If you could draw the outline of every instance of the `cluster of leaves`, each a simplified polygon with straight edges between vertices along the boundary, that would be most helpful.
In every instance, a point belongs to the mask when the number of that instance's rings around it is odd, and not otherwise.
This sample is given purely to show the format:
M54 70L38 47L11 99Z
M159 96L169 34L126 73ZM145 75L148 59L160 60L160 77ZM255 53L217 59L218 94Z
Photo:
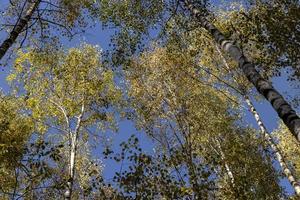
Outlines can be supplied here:
M14 161L9 163L10 165L10 169L1 167L2 176L1 177L1 193L0 197L4 199L26 198L29 199L58 199L63 198L63 194L66 186L66 182L68 178L68 170L66 167L68 164L68 150L64 145L53 141L44 141L40 135L37 139L25 145L23 149L24 149L20 158L14 158ZM89 196L90 192L89 188L93 179L101 175L103 165L96 160L92 159L88 149L82 145L81 145L78 152L78 159L77 166L78 172L75 187L74 198L79 199L84 196Z
M257 1L248 8L246 8L240 4L238 8L233 8L231 12L225 11L220 11L218 19L221 19L220 23L223 27L222 29L229 35L233 35L233 39L237 39L246 54L256 63L260 66L262 70L267 76L271 77L272 75L279 76L283 70L280 69L290 67L293 69L290 73L289 80L294 80L299 78L299 23L299 13L300 5L298 1L291 0L283 1L272 0L270 1Z
M7 96L1 94L0 111L0 125L1 129L0 140L0 158L1 162L0 167L0 176L2 177L0 180L0 189L5 190L10 187L14 184L14 168L19 159L21 159L25 151L25 147L28 140L33 129L33 123L29 118L24 115L19 115L18 112L20 104L15 98Z
M253 132L248 130L237 130L235 134L230 134L230 140L226 139L227 143L222 143L222 148L227 157L222 159L218 157L220 150L216 153L214 153L215 157L202 157L203 153L192 153L188 152L189 147L181 148L172 148L168 153L160 152L151 155L144 153L139 144L139 140L135 136L131 136L128 141L120 143L121 152L117 153L107 148L103 153L106 159L112 159L121 164L120 171L116 172L113 178L113 182L105 185L104 180L100 180L103 185L98 189L104 194L104 189L111 188L115 188L114 196L105 196L111 199L197 199L201 198L210 199L277 199L282 197L282 191L276 179L277 174L272 167L270 158L263 152L262 148L258 146L259 140L253 136ZM229 165L234 175L234 185L232 185L225 172L224 162ZM211 164L207 163L209 159Z
M78 48L74 48L66 52L49 48L47 52L39 52L35 50L29 50L26 52L20 52L19 57L15 60L14 70L8 78L14 89L14 93L19 95L19 99L22 104L20 110L33 122L28 137L30 136L33 130L42 138L53 138L50 149L46 151L47 144L37 143L36 151L34 151L35 147L31 146L29 149L33 151L29 156L40 158L44 158L46 163L32 164L24 164L38 167L36 174L45 178L32 180L38 188L45 184L47 185L46 192L35 189L35 193L41 198L45 196L56 197L62 198L68 177L69 171L69 147L70 135L77 129L78 139L75 141L77 146L76 151L76 172L73 197L79 198L90 193L90 185L94 178L101 175L102 167L101 161L93 160L90 151L90 138L94 137L98 138L100 131L109 128L115 128L112 105L117 105L122 97L121 91L115 86L112 71L105 69L100 62L101 52L97 47L85 44ZM57 158L54 144L59 143L64 145ZM82 115L82 120L78 125L78 115ZM26 186L31 185L25 181L19 181ZM26 159L26 154L20 156ZM52 168L42 168L48 165ZM20 190L21 185L15 186Z
M223 199L268 198L277 198L283 194L278 184L277 174L272 165L269 154L264 151L264 144L252 130L236 130L233 123L238 119L232 101L235 97L218 85L215 79L210 77L203 71L197 72L192 58L189 53L184 53L185 49L171 51L167 48L156 48L141 55L138 59L134 60L127 70L127 77L130 82L129 94L133 105L137 113L136 119L138 127L143 129L160 144L157 149L172 157L173 167L179 167L185 165L184 169L189 171L188 183L192 185L189 190L196 195L203 196L202 192L212 197L218 196ZM209 192L202 188L200 183L202 178L220 187ZM234 186L228 176L228 167L234 177ZM208 175L202 172L210 168ZM261 174L263 178L257 179L257 174ZM190 160L182 160L181 158L190 158ZM158 163L169 163L165 160ZM178 151L182 154L177 155ZM263 191L271 191L266 193Z
M278 139L278 145L280 149L284 156L284 158L298 181L300 180L300 160L298 156L299 152L299 145L295 139L290 136L283 136L284 133L288 133L288 129L282 124L279 124L278 128L271 133Z
M213 195L214 188L213 179L209 178L213 172L201 165L197 165L196 154L194 158L195 163L192 163L193 171L185 171L186 167L191 164L188 157L186 157L184 149L171 151L170 155L161 154L155 155L148 155L143 152L139 145L138 139L133 135L127 141L120 144L121 149L121 153L115 153L110 150L106 150L103 154L121 164L120 172L117 171L113 179L114 184L119 191L119 195L126 197L126 199L153 199L157 198L170 199L181 199L186 198L190 199L204 197L208 197ZM193 177L194 181L187 181L191 177ZM130 163L129 165L125 165L124 163Z
M112 55L112 60L115 65L124 65L124 61L128 61L128 57L135 53L137 49L142 49L142 40L145 39L144 35L149 35L151 29L155 29L158 20L163 18L163 8L167 5L165 2L157 0L149 1L135 1L127 0L123 1L115 0L100 0L99 2L101 11L100 14L100 19L104 26L112 26L118 28L116 34L112 37L111 42L114 48Z
M96 47L88 45L84 45L80 48L72 48L68 52L51 50L43 52L38 52L33 50L26 52L20 52L19 56L16 60L14 65L15 71L8 76L8 80L14 84L15 92L23 95L26 103L26 107L30 110L31 116L37 121L37 125L41 125L38 130L41 132L47 131L47 126L44 122L50 119L55 121L49 123L54 126L64 126L60 128L66 128L66 123L70 123L74 120L79 113L83 104L85 105L84 125L93 125L98 122L100 127L107 123L101 124L106 121L113 122L113 117L108 110L111 105L118 102L121 98L121 92L114 84L112 71L106 69L102 67L100 59L101 51ZM25 89L25 91L19 91L19 87ZM67 122L67 118L71 121Z

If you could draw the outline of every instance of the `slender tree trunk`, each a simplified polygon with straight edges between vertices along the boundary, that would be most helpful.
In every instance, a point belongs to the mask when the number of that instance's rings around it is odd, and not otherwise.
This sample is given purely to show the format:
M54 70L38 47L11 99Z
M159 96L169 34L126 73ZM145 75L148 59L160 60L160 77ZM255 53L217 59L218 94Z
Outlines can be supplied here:
M289 104L281 95L272 85L272 84L263 78L258 72L255 68L254 64L248 61L248 60L239 48L231 41L224 36L214 25L209 22L205 16L203 16L199 10L193 6L192 0L181 0L189 10L192 14L199 22L211 35L214 39L221 47L224 51L228 53L234 60L238 62L239 66L242 70L250 82L255 86L259 93L263 95L271 104L274 109L298 141L300 141L300 119L299 117Z
M1 60L8 50L16 40L19 35L24 29L28 24L34 12L35 12L39 5L41 1L42 0L32 0L32 2L30 2L27 10L24 16L21 17L16 23L13 29L10 33L8 38L5 40L3 42L0 47L0 60Z
M73 133L71 133L71 146L70 153L69 170L69 178L67 184L67 189L65 193L65 198L66 200L70 200L72 196L73 183L75 171L75 161L76 157L77 143L77 134Z
M221 146L221 143L217 137L216 142L216 143L220 152L221 158L221 159L224 163L225 169L228 176L233 187L235 187L235 182L233 174L227 162L226 163L226 158Z
M250 111L253 115L254 116L259 127L261 132L265 138L269 145L271 147L275 154L276 158L278 161L281 167L284 174L287 178L290 183L293 187L297 196L300 197L300 187L299 183L298 183L290 170L287 165L278 147L272 137L267 131L263 123L260 118L260 117L251 101L250 100L248 96L245 96L246 103L247 103L250 109Z
M82 119L84 111L84 103L82 106L81 113L78 117L77 123L75 129L73 133L71 132L70 131L71 143L70 152L69 171L69 178L67 183L67 187L66 191L64 195L65 196L65 200L71 200L72 196L74 179L75 175L75 169L76 159L77 147L79 131L81 126Z

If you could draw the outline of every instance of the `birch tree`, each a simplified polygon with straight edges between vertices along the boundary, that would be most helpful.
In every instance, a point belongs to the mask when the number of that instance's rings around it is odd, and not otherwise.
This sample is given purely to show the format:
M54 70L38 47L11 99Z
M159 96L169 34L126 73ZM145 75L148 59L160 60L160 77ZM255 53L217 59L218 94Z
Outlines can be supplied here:
M288 71L288 81L293 82L297 82L299 77L298 72L299 74L299 31L298 27L300 22L299 19L299 14L300 6L299 1L290 0L286 1L269 0L267 1L259 1L255 2L247 9L242 6L239 10L234 10L231 12L227 12L228 22L223 21L236 38L240 38L244 51L247 51L248 56L257 64L261 72L270 77L273 76L280 76L283 70ZM238 33L234 33L233 29L238 30ZM231 25L228 24L230 20Z
M300 179L299 178L299 171L300 167L299 162L299 157L297 156L299 152L299 146L296 140L290 136L285 138L284 133L288 132L288 129L281 123L279 123L277 129L275 129L272 133L273 137L276 139L278 148L282 154L285 159L287 167L289 168L294 177L296 183L299 183ZM297 196L294 197L297 198Z
M256 110L253 104L248 95L251 92L247 91L247 88L250 88L241 75L236 75L231 79L233 80L223 80L219 77L219 73L217 71L215 75L219 79L216 81L221 81L226 83L228 87L230 87L242 97L241 101L245 100L246 103L249 109L249 110L255 119L258 126L262 135L261 137L263 138L274 153L275 157L279 163L283 173L288 180L295 191L297 196L299 196L299 190L300 188L296 178L294 172L291 171L287 161L282 153L273 137L267 130L260 116ZM229 66L229 64L225 57L222 54L222 53L217 45L216 48L216 53L220 55L219 56L223 65L224 65L224 69L228 71L228 72L234 69L234 67ZM208 66L214 64L212 63L207 62ZM232 176L231 179L233 180ZM228 82L231 81L230 83Z
M248 79L265 98L270 102L272 106L279 116L289 128L295 137L300 141L300 119L296 113L289 104L284 99L275 89L270 82L264 79L258 72L255 68L254 64L249 61L248 60L240 49L233 42L228 39L220 32L218 28L213 25L206 17L202 10L195 7L192 2L187 0L188 1L183 1L184 3L192 14L192 15L200 24L204 28L210 33L215 40L225 52L229 53L234 60L239 63L239 66L243 71L245 75Z
M77 160L78 145L79 141L87 142L92 138L100 134L100 130L105 130L113 127L113 112L111 106L117 103L121 98L121 94L118 88L114 84L113 75L111 71L103 68L100 60L101 52L98 48L88 45L84 45L79 48L72 48L66 52L62 50L58 51L54 51L50 49L46 52L39 52L32 50L25 52L21 52L16 60L13 73L8 78L15 86L16 92L21 91L20 95L24 95L26 100L26 107L29 111L31 116L36 122L36 127L41 133L49 131L49 128L53 128L60 133L66 135L66 139L64 144L68 146L68 176L65 195L65 199L71 199L74 182L76 177L75 171ZM24 87L25 93L21 92Z
M298 138L299 133L300 121L299 117L291 106L283 97L272 85L270 82L260 75L255 66L240 48L234 42L229 39L215 26L211 22L213 18L213 14L208 7L208 1L174 1L159 3L155 1L151 5L152 11L155 11L151 20L148 24L142 23L137 27L131 25L135 22L144 22L149 19L149 15L145 15L132 7L135 2L129 2L115 6L126 12L116 13L112 14L108 11L110 7L103 3L103 13L100 15L105 17L105 22L110 22L121 28L121 30L128 33L132 32L141 35L147 35L151 29L157 26L161 28L163 37L162 42L163 44L171 34L165 34L165 30L174 28L170 33L174 35L182 33L180 31L200 28L204 28L207 32L221 47L222 51L228 53L238 65L243 74L248 80L267 101L269 101L279 116L289 128L293 135ZM138 42L140 38L134 38L133 34L126 34L126 36L122 35L113 43L117 45L115 50L126 56L127 48L129 45L132 53L139 48ZM134 13L136 17L134 19L129 17L130 13ZM157 4L155 8L161 8L160 10L156 10L153 8L153 4ZM124 62L124 67L128 67L128 62ZM140 5L147 5L146 2L141 2ZM123 38L128 42L122 43L122 38ZM181 25L181 29L175 29ZM123 62L123 58L118 61ZM191 15L187 15L187 13L191 13ZM158 14L163 12L163 15ZM118 44L121 40L121 45ZM178 26L173 25L177 23ZM186 9L181 9L183 7Z
M215 86L212 80L206 79L206 73L199 71L195 76L196 70L194 61L188 50L169 50L156 47L152 51L144 53L138 60L134 60L132 66L127 70L130 83L129 93L133 101L133 106L137 112L137 123L138 127L145 129L149 136L159 143L159 152L164 152L168 155L169 149L183 149L184 157L195 155L190 161L186 160L187 170L193 172L193 168L205 166L214 169L211 174L218 177L213 181L221 188L211 193L224 198L233 199L231 198L241 199L252 196L254 198L278 198L281 194L280 189L276 183L277 175L270 162L266 157L270 156L259 150L263 145L262 141L258 140L253 132L246 130L240 130L233 126L234 121L238 119L233 110L226 106L234 107L234 99L227 91ZM196 196L203 193L196 190L199 176L193 180L194 175L189 177L189 182L197 184L189 188ZM194 162L199 159L200 163ZM256 183L257 178L260 183ZM234 178L234 184L231 183ZM249 143L250 139L253 143Z

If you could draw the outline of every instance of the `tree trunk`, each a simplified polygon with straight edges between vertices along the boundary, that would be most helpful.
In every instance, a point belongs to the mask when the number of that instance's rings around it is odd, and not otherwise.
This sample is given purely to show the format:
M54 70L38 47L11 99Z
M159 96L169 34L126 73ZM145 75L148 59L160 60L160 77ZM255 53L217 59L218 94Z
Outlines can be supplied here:
M34 12L35 12L39 5L41 1L42 0L33 0L29 5L27 10L24 16L19 19L16 23L15 27L13 29L10 33L8 38L5 40L3 42L0 47L0 60L1 60L8 50L16 40L19 35L24 29L28 24Z
M221 146L221 143L217 137L216 142L216 143L220 152L221 158L221 159L224 163L225 169L228 176L233 187L235 187L235 182L233 174L229 166L226 161L226 158Z
M293 187L297 196L300 197L300 187L299 183L298 183L290 170L287 165L278 147L272 137L267 131L262 121L261 120L259 115L255 109L254 105L253 105L248 96L245 96L246 103L247 103L250 109L250 111L253 115L254 116L259 127L261 132L265 138L267 142L274 152L277 159L281 167L284 174L287 178L290 183Z
M211 35L214 39L221 47L224 51L228 53L234 60L238 62L239 66L242 70L250 82L255 86L259 93L263 95L271 104L274 109L298 141L300 141L300 119L299 117L289 104L281 95L272 85L272 84L263 78L258 72L255 68L254 64L248 61L248 60L239 48L235 45L233 41L228 40L219 30L204 17L198 9L194 7L192 1L188 0L181 0L190 11L192 14L200 23Z
M67 184L67 189L65 193L65 198L66 200L70 200L72 195L73 182L74 182L75 166L76 153L77 147L77 134L75 133L71 133L71 144L70 155L69 172L69 178Z
M263 136L266 140L268 144L275 153L276 158L278 161L280 165L285 176L286 176L290 183L294 188L295 192L297 196L300 196L300 186L299 184L294 177L292 173L289 169L278 147L272 137L267 130L262 121L258 113L255 108L250 99L247 95L243 93L242 95L243 95L245 99L250 111L256 120L257 123ZM222 54L218 46L216 44L216 48L222 59L227 70L231 70L225 58ZM233 80L238 84L239 84L235 79Z
M64 195L65 196L65 200L71 200L72 196L73 186L75 175L75 168L76 160L77 146L79 133L83 116L85 109L84 103L82 106L80 115L78 117L77 123L75 129L73 133L71 132L70 131L71 147L70 152L69 171L69 178L67 183L67 187L66 191Z

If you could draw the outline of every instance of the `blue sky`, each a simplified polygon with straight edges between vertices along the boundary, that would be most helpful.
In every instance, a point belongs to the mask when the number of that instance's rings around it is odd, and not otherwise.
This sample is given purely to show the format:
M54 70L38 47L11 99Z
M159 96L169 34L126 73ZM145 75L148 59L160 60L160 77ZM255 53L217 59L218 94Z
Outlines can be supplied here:
M94 27L89 29L82 35L77 35L71 40L64 39L63 42L66 48L71 47L76 47L82 42L99 45L104 50L109 49L110 36L114 33L114 30L106 29L102 28L101 24L99 24ZM153 143L150 139L146 137L144 133L139 131L135 129L133 122L127 121L121 121L119 124L119 132L114 135L113 146L117 149L119 143L128 139L132 134L136 134L140 141L143 148L150 154L153 149ZM262 118L265 124L269 131L273 130L277 125L278 119L277 114L273 110L269 104L264 101L259 102L255 101L255 106ZM274 84L277 89L282 92L288 91L297 92L297 90L292 90L292 89L285 80L285 77L273 79ZM110 178L116 170L119 170L119 165L111 161L104 161L105 166L104 171L104 175L106 178ZM0 86L4 92L8 92L8 86L4 78L9 74L10 70L10 66L9 65L4 68L1 68L0 75ZM245 121L257 128L256 122L253 117L250 113L246 111L245 114ZM94 156L102 158L102 147L100 146L94 150ZM293 192L286 180L282 180L282 184L287 187L287 192ZM7 34L3 30L0 34L0 41L1 43ZM2 0L0 3L0 7L4 7L7 2Z

